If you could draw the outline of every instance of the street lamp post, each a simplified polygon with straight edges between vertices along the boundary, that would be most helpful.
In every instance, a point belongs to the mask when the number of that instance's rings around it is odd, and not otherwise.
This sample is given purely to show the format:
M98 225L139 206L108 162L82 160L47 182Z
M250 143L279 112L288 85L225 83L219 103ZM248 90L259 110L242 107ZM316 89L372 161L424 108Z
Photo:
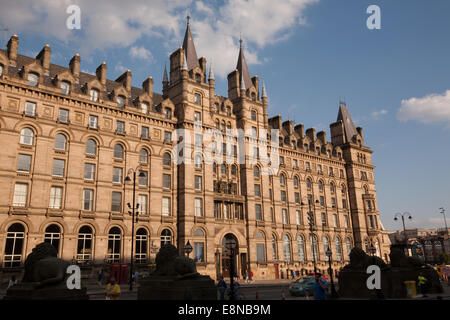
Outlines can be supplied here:
M188 241L185 246L184 249L185 254L186 252L188 259L191 252L192 252L193 248L190 243L189 240Z
M311 203L312 202L308 201L309 212L307 213L308 215L309 228L311 236L312 246L312 251L314 270L314 277L317 273L316 260L315 245L313 233L314 220L314 216L311 207ZM319 204L319 202L317 199L314 203ZM303 202L300 204L303 206L306 204Z
M138 177L145 177L145 174L140 169L141 169L141 165L139 165L136 169L130 168L127 173L127 177L125 178L125 182L132 182L133 184L133 190L132 207L128 201L127 205L132 211L127 212L132 216L132 233L131 248L130 271L130 280L129 278L130 286L130 291L132 291L133 287L133 278L134 256L134 230L135 218L136 214L135 210L139 208L139 204L135 205L135 195L136 177L136 173L139 169L139 174ZM132 174L133 178L131 180L130 176Z
M328 256L329 266L329 270L331 285L330 290L331 288L331 298L336 299L337 297L337 293L334 284L333 276L332 263L331 265L332 259L332 252L330 248L328 247L326 254Z
M400 216L402 220L403 227L404 233L404 239L406 250L408 250L408 238L406 233L405 222L404 220L406 215L410 221L412 218L412 217L409 212L405 212L403 213L396 213L394 217L395 222L396 221L398 220L398 216Z
M230 261L230 300L235 300L234 279L234 256L235 252L236 242L234 239L227 239L226 242L225 246L229 253Z
M445 226L446 233L448 236L448 230L445 214L445 210L442 206L441 208L439 208L441 213L443 214Z

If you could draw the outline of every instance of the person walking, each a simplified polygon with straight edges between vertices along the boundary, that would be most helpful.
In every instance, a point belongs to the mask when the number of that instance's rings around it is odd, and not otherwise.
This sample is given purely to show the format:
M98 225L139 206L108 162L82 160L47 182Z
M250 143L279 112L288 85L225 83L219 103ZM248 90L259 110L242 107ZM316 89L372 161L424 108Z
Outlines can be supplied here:
M97 279L98 285L101 286L102 286L103 273L103 269L100 269L98 272Z
M137 271L135 271L133 276L133 280L135 284L136 286L137 284L138 279L139 275L139 272Z
M15 275L12 275L11 279L10 280L8 285L7 290L14 286L16 283L17 285L17 281Z
M121 292L120 289L120 287L116 282L115 278L111 278L109 283L107 285L105 290L106 300L118 300Z
M325 280L322 279L322 275L319 273L318 272L315 276L315 281L316 281L314 285L315 295L315 300L326 300L326 291Z
M418 277L418 286L420 287L420 291L423 296L423 297L427 297L426 292L427 278L421 273Z
M219 280L217 286L220 296L219 300L225 300L225 296L224 296L227 289L227 285L225 281L224 282L224 277L221 275Z

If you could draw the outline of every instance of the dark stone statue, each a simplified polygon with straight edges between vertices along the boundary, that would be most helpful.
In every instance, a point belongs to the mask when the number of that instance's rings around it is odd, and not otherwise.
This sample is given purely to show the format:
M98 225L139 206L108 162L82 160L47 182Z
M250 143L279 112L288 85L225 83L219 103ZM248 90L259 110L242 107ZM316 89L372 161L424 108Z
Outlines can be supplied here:
M441 293L442 289L437 272L431 267L427 265L421 260L415 257L406 257L403 249L392 245L390 256L391 264L386 264L381 258L368 256L361 248L352 248L350 255L350 263L343 268L339 275L339 296L343 298L365 298L369 299L376 298L406 298L407 296L405 281L417 281L419 274L424 275L428 281L428 293ZM367 274L367 268L371 265L376 265L380 267L381 275L381 290L370 290L367 286L367 280L372 274Z
M156 269L149 277L141 281L138 291L138 300L217 300L217 293L214 281L209 276L201 275L197 272L195 262L190 258L178 255L178 250L175 246L168 244L161 248L156 257Z
M57 250L49 243L44 242L37 245L28 256L25 261L25 272L22 281L18 284L10 288L4 298L6 300L84 300L88 299L86 292L86 288L76 289L68 289L66 281L69 274L66 273L67 268L70 264L66 261L57 258Z

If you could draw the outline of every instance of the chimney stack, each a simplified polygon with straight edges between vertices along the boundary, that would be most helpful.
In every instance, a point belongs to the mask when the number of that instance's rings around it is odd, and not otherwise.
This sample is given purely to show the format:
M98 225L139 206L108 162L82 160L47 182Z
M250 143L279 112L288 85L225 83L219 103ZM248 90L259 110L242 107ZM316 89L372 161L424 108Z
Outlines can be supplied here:
M42 66L45 71L45 74L48 75L49 73L50 63L51 53L51 49L49 45L47 43L44 47L36 57L37 60L40 60Z
M130 70L128 69L114 81L122 83L126 89L130 94L131 90L131 84L132 74Z
M10 64L14 66L16 66L16 65L18 50L19 39L17 35L14 34L10 39L8 42L7 47L7 51L8 57L10 60Z
M79 81L80 69L80 57L78 53L76 53L70 61L69 65L72 75L76 78L77 82Z
M96 75L98 79L102 85L106 85L106 76L107 66L105 62L101 62L103 63L96 69Z
M153 81L152 77L148 77L142 84L142 87L143 89L148 95L153 96Z

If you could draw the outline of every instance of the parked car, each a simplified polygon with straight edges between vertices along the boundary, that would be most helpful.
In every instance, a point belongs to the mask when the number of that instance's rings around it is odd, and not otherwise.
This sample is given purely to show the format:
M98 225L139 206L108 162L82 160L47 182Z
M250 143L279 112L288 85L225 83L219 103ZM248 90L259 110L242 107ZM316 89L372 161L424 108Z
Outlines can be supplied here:
M304 277L306 278L301 278L291 283L289 287L289 293L293 296L305 296L307 292L310 296L314 295L314 291L315 278L313 277ZM324 277L322 277L322 280L325 280L326 284L326 290L328 290L328 283Z

